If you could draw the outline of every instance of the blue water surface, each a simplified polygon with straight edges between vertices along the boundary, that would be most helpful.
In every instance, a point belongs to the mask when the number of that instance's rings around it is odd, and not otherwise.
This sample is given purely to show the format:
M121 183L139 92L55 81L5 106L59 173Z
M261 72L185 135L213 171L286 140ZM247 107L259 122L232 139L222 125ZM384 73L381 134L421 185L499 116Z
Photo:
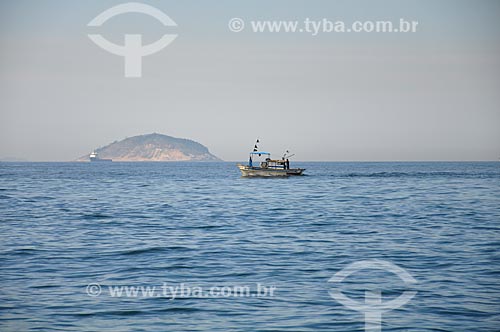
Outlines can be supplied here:
M346 307L330 296L331 287L343 287L346 295L362 304L366 289L381 289L384 302L399 296L410 287L418 293L402 307L382 314L382 331L500 331L500 163L298 163L294 165L307 168L306 176L281 179L242 179L234 163L114 163L0 163L0 331L364 331L364 313ZM331 277L350 264L371 259L386 261L405 269L418 283L409 285L392 273L365 269L349 277L341 284L328 283ZM192 288L250 286L249 296L184 296L174 299L156 292L164 283L175 287L182 284ZM111 296L110 286L156 287L153 296ZM257 293L257 285L275 288L273 296ZM101 293L94 297L97 285L101 285Z

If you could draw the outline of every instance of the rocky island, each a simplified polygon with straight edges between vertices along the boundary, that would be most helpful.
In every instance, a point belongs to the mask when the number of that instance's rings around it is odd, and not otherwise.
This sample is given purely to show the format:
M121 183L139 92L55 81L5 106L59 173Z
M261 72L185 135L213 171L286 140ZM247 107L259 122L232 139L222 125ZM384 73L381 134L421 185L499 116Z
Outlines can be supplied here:
M126 138L120 141L116 141L110 144L94 150L102 158L112 159L114 161L222 161L220 159L209 152L208 148L201 144L192 140L173 137L161 134L154 133ZM79 161L89 161L90 153L77 159Z

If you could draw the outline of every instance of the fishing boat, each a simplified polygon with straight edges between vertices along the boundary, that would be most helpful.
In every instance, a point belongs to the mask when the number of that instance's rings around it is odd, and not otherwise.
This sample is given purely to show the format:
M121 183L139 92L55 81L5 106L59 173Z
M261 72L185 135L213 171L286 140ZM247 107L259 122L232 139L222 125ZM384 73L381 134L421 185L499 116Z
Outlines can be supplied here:
M240 170L243 177L284 177L302 175L305 169L299 168L290 168L289 158L294 155L288 155L289 151L286 152L281 159L271 159L271 154L268 152L258 151L258 146L259 140L257 140L253 151L249 155L249 161L247 165L237 164L237 166ZM264 161L254 161L260 157L264 157Z

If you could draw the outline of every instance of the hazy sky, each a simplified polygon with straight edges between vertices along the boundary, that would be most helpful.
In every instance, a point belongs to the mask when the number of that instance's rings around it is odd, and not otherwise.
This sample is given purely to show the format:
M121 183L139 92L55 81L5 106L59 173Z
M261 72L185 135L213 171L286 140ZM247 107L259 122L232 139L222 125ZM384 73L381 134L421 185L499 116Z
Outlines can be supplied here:
M126 14L113 18L97 29L86 25L105 9L127 1L12 0L0 2L0 158L20 158L30 160L72 160L98 147L129 136L154 132L196 140L208 147L212 153L226 160L245 160L257 136L263 149L279 154L288 147L301 160L497 160L500 156L500 1L185 1L141 1L162 10L177 23L178 27L165 27L155 19L141 14ZM417 33L325 33L314 36L298 33L254 33L246 29L238 34L228 30L228 20L234 17L250 20L287 20L322 19L351 21L360 20L414 20L419 22ZM115 43L123 44L124 33L141 33L145 44L153 42L167 32L180 35L173 43L154 55L143 58L143 75L141 79L123 78L123 59L100 48L87 37L87 33L99 33Z

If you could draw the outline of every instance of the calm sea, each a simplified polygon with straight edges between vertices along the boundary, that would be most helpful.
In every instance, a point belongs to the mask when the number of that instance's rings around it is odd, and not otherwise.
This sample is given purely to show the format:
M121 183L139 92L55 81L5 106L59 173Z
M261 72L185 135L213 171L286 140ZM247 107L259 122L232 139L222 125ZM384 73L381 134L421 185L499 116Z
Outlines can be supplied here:
M280 179L243 179L233 163L0 163L0 331L364 331L364 308L350 309L331 296L332 290L339 290L357 304L371 303L366 294L380 294L382 304L398 298L412 290L417 294L403 306L381 313L382 331L500 331L500 163L302 163L308 176ZM396 273L370 267L373 258L399 267L415 280L409 282ZM328 282L330 278L353 264L363 266L340 282ZM236 297L237 289L246 290Z

